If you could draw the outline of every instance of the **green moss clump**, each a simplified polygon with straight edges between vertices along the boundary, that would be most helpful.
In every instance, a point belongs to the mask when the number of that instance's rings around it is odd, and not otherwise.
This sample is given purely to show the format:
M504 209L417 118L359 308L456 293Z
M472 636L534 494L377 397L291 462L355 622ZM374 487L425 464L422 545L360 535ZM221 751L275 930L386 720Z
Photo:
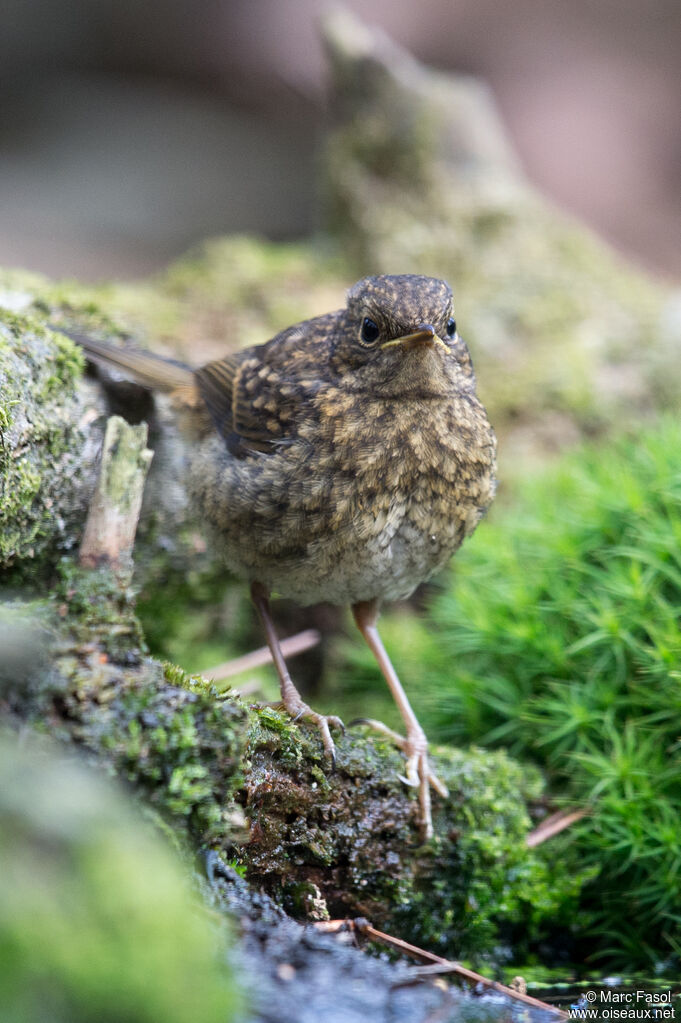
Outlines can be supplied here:
M67 760L47 743L21 742L3 734L0 740L0 999L4 1023L24 1023L28 1020L48 1019L53 1023L89 1023L93 1020L124 1020L135 1023L230 1023L241 1015L244 1001L223 952L231 941L223 923L219 927L193 902L187 883L186 870L124 801L121 794L102 778Z
M540 800L544 783L538 771L520 765L501 751L437 749L438 767L451 791L445 811L440 817L441 829L430 859L424 858L407 887L400 880L400 897L393 914L400 934L408 930L415 943L445 955L500 962L509 958L521 964L543 943L545 956L550 946L569 947L573 939L574 918L581 888L590 872L574 869L574 857L566 856L557 861L543 849L528 850L525 840L531 826L528 808Z
M96 728L96 739L102 752L111 759L118 773L131 781L149 803L160 811L166 820L177 825L199 845L229 844L235 809L233 796L242 783L241 759L245 743L245 712L232 701L223 701L213 688L200 692L193 686L189 689L170 687L158 680L155 685L145 684L129 687L115 696L107 711L108 725L106 732ZM89 728L86 739L94 734Z
M501 752L436 750L436 768L451 792L447 800L434 800L435 838L428 847L419 846L414 820L417 804L400 780L403 758L385 741L347 736L337 741L337 769L331 773L315 730L293 726L274 711L262 710L251 723L248 752L249 766L246 776L246 811L251 823L251 841L241 849L240 860L250 881L263 886L291 910L312 884L317 885L325 907L317 900L313 912L327 911L333 916L367 916L375 923L418 944L460 958L522 961L528 953L558 934L569 943L573 917L585 871L574 871L567 858L556 864L540 851L527 849L525 838L531 826L528 808L540 798L542 781L536 768L524 768Z
M246 710L205 681L187 676L180 668L162 665L147 657L130 587L107 569L84 570L67 561L60 566L61 583L51 603L57 617L53 625L51 669L45 678L26 688L25 705L16 707L18 714L43 727L45 722L60 720L60 734L93 752L131 783L181 838L200 844L229 844L242 819L233 799L242 782L242 761L246 739Z

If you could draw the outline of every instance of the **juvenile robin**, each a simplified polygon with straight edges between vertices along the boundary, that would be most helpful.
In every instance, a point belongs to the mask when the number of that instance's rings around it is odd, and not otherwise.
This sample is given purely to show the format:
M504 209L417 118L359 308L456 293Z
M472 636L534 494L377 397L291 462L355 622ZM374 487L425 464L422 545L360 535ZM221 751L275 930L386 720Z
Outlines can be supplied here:
M351 606L356 624L377 660L405 723L406 736L402 737L377 722L368 722L389 735L405 753L405 781L418 788L422 837L432 835L430 787L445 797L446 790L429 765L426 740L375 627L381 602L407 598L419 584L436 574L475 527L494 496L496 439L477 393L469 351L456 330L451 289L445 281L413 275L367 277L351 288L343 309L293 325L262 345L239 351L194 370L143 352L120 349L79 335L74 337L95 360L110 364L145 385L171 392L189 430L187 486L199 514L216 538L232 571L249 583L278 675L283 706L294 719L306 719L318 726L327 755L336 756L330 727L342 728L341 720L316 713L302 700L286 668L270 611L271 590L307 606L322 601Z

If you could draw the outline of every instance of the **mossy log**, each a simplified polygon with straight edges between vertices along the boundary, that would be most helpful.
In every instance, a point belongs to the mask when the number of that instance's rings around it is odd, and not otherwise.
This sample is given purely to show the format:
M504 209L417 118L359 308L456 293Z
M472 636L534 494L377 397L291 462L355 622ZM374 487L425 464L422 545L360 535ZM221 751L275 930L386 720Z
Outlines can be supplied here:
M235 694L219 692L210 682L147 657L128 586L108 568L86 570L70 559L62 563L53 601L5 607L4 637L22 634L22 649L31 648L32 671L0 671L2 709L12 721L27 722L81 748L127 781L186 846L218 850L298 917L364 916L432 947L459 955L488 953L520 926L522 947L567 923L578 884L539 850L526 848L531 808L539 805L542 783L536 770L522 767L500 752L436 750L436 766L451 791L448 799L436 801L434 841L419 845L416 797L402 782L403 757L383 741L355 734L339 738L337 767L332 772L316 729L297 725L273 708L246 706Z
M90 1023L94 1019L124 1019L130 1023L296 1023L363 1023L369 1010L374 1023L393 1023L397 1019L428 1023L436 1016L444 1023L473 1023L510 1019L512 1005L497 994L476 997L455 987L436 986L419 968L361 952L350 934L334 936L295 922L262 893L250 886L213 851L196 861L197 870L174 852L113 781L94 771L44 736L14 736L0 729L0 985L3 1023L48 1019L53 1023ZM556 1018L525 1004L522 1018L530 1023Z
M144 494L143 526L137 561L139 577L172 563L184 569L190 561L199 566L211 562L190 515L178 465L182 455L173 421L163 419L163 406L156 407L149 392L137 386L88 374L81 350L65 336L44 324L45 311L21 315L4 310L0 293L0 587L26 586L44 590L60 556L77 548L91 529L109 531L109 544L125 546L125 537L115 536L117 512L109 505L110 522L85 523L92 504L107 420L112 412L123 411L131 423L149 422L156 465ZM50 305L49 320L116 341L123 333L91 308L66 311ZM44 305L34 294L26 296L30 304ZM120 480L118 485L126 491L131 480ZM144 463L152 456L141 456Z

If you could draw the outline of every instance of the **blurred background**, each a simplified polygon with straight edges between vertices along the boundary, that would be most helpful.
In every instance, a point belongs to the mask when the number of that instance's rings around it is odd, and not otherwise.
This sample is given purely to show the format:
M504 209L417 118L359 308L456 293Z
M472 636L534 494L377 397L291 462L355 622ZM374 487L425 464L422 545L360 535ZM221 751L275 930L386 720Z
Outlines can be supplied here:
M301 238L315 227L319 215L314 193L316 148L325 120L325 69L318 25L328 5L322 0L149 0L144 4L98 0L8 0L0 44L0 263L90 280L146 274L159 268L204 236L248 230L276 239ZM428 65L480 75L490 83L528 175L545 194L586 221L637 263L673 280L681 277L681 5L675 0L571 0L516 0L512 5L490 0L347 0L366 21L381 26Z

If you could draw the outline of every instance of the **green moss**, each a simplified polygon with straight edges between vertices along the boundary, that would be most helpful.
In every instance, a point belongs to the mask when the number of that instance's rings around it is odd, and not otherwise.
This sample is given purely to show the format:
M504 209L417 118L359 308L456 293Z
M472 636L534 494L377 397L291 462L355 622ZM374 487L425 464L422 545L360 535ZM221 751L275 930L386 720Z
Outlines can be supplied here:
M245 738L245 713L237 705L216 699L214 691L170 687L152 673L117 688L114 698L106 704L106 713L90 715L80 735L89 745L93 744L113 765L164 817L199 844L228 844L229 816L233 809L233 793L241 784L241 759Z
M317 765L312 765L310 768L310 773L313 779L312 785L316 785L322 793L326 793L330 791L331 785L328 779L322 770Z
M198 844L229 844L240 823L233 796L242 784L242 759L246 738L246 711L203 679L189 677L180 669L161 665L146 657L142 634L134 612L133 593L129 586L107 569L84 570L65 560L60 567L60 584L52 599L54 612L52 670L40 685L28 686L25 713L38 723L53 718L58 706L63 735L91 750L125 778L184 840L190 838Z
M259 720L265 728L271 729L281 735L289 731L290 719L282 712L270 707L265 706L257 709L257 714Z
M264 706L255 709L251 730L250 744L255 747L269 747L276 750L282 764L289 768L304 767L306 758L319 759L319 751L309 742L306 732L292 727L289 715L270 707ZM268 732L277 738L268 739Z
M439 751L438 768L453 793L448 802L447 832L439 832L431 860L424 858L408 887L399 878L400 898L394 917L401 934L408 930L414 942L446 955L499 961L511 956L516 963L525 961L543 942L545 954L555 940L564 949L572 928L580 891L591 872L576 869L569 855L557 860L546 850L528 851L524 839L531 826L527 808L537 801L544 785L538 773L523 767L501 752L492 756L481 750Z
M164 680L174 686L178 687L189 688L194 680L199 678L196 676L192 677L179 666L166 661L163 665L163 672Z
M142 680L107 701L107 714L96 714L81 727L79 737L105 757L178 832L181 837L189 838L198 845L229 845L233 836L234 811L233 792L239 788L241 780L240 756L243 748L243 712L235 707L228 708L207 699L192 698Z
M399 778L404 768L401 756L385 742L347 737L337 740L337 770L331 771L316 730L303 726L262 725L271 714L259 711L250 729L249 768L246 775L247 813L251 821L251 842L242 849L240 860L253 882L263 885L290 910L313 878L331 916L367 916L376 924L417 943L455 957L504 959L515 955L521 958L571 925L579 891L587 875L525 847L525 837L531 825L527 809L540 798L542 782L537 770L524 768L502 753L436 750L437 771L451 790L447 801L435 800L435 838L429 847L419 847L414 822L416 804ZM298 757L291 757L287 732L299 731Z

